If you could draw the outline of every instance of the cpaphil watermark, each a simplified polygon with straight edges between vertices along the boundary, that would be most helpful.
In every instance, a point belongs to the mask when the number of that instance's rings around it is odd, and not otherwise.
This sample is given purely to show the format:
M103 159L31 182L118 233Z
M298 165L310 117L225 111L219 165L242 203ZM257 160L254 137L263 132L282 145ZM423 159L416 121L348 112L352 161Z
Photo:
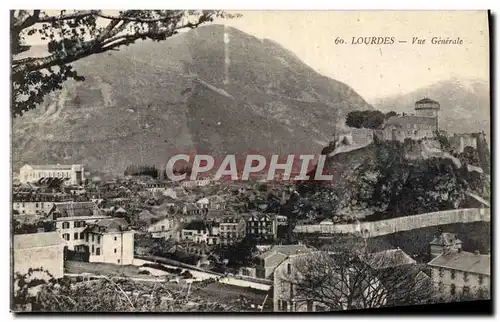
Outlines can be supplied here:
M289 180L296 181L310 180L319 181L331 181L334 176L324 174L326 155L321 155L317 156L308 154L304 155L298 155L292 154L285 157L278 155L272 155L269 157L257 154L250 154L245 156L243 160L237 158L237 156L232 154L227 155L218 163L213 156L205 154L197 154L193 156L186 154L177 154L169 159L166 166L166 175L172 181L197 180L204 177L208 174L212 174L212 180L220 180L224 178L228 178L233 181L242 180L249 180L254 175L258 174L260 178L271 181L276 179L278 174L281 180L287 181ZM190 165L189 170L182 173L173 169L179 168L179 164Z

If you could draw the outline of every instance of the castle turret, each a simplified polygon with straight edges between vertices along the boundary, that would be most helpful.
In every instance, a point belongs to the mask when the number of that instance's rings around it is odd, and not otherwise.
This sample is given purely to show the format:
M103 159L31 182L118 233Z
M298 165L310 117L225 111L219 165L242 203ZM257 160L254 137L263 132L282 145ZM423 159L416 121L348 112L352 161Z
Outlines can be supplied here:
M436 130L439 130L438 123L440 105L438 102L428 98L423 98L415 103L415 108L416 114L417 116L426 117L430 117L435 118L436 126Z

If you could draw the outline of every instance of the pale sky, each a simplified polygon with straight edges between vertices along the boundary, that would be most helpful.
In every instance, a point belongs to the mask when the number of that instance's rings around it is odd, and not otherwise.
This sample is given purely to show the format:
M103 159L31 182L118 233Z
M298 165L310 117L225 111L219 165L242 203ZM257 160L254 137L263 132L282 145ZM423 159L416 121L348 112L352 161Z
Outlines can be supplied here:
M343 82L350 86L371 104L375 103L376 99L386 96L406 93L442 80L453 77L467 79L478 79L489 82L489 35L486 11L242 11L243 17L229 20L217 21L237 28L256 37L274 40L293 52L307 64L322 74ZM352 37L395 37L395 43L391 45L350 45ZM461 37L463 45L434 45L430 43L432 37L451 38ZM426 38L426 45L411 45L413 37ZM337 37L343 38L346 44L334 44ZM399 43L400 39L408 43Z
M416 89L451 77L480 79L484 81L489 81L489 35L486 11L317 11L245 11L242 18L227 21L227 24L258 37L274 40L293 52L306 63L322 74L346 83L354 89L370 103L374 103L375 99L389 95L406 93ZM335 44L336 37L342 37L347 43L354 37L396 37L395 45L369 45ZM430 45L431 37L453 38L460 37L463 41L463 45ZM427 38L427 45L411 45L412 37L420 37ZM398 43L404 39L409 43Z

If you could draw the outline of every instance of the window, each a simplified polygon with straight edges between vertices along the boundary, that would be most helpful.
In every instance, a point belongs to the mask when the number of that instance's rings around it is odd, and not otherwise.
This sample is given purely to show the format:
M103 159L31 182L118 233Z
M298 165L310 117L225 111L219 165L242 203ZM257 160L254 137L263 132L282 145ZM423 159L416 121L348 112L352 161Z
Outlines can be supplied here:
M115 235L114 240L115 241L117 241L117 237Z
M291 263L287 263L287 274L291 274Z
M68 222L63 222L62 227L64 229L69 229L70 225L70 223Z
M484 282L484 277L481 275L478 276L478 281L479 285L482 285Z
M118 264L120 264L120 259L117 260Z
M443 282L439 282L438 285L438 287L439 293L443 293L444 289L444 285Z
M62 235L63 239L67 241L71 240L70 239L70 235L67 233L66 233Z
M95 251L94 246L93 244L91 247L91 252L93 255Z
M79 239L79 233L74 233L74 239L77 240Z
M35 207L38 208L39 206L39 204L37 203L35 203Z
M467 295L466 296L470 294L470 288L468 286L464 286L463 289L463 295Z
M98 235L97 238L97 243L100 243L100 237L102 236Z
M85 238L86 242L89 242L89 234L87 234L89 233L85 234Z
M468 272L464 272L463 275L464 282L468 282L469 281L469 277Z
M456 294L456 288L455 284L450 284L450 295L453 296Z
M278 300L278 311L282 311L286 312L287 310L287 301L285 300Z
M456 272L453 270L451 270L450 275L451 279L455 279L456 275Z
M80 233L80 239L84 239L84 233L82 233L84 232Z
M117 249L115 247L114 252L115 253L117 253Z
M163 224L161 227L162 232L163 231L165 231L165 226Z
M98 246L96 249L96 255L99 256L100 254L100 249Z
M94 235L92 233L92 242L94 242Z
M440 278L444 277L444 268L440 268L439 271L439 277L442 277Z

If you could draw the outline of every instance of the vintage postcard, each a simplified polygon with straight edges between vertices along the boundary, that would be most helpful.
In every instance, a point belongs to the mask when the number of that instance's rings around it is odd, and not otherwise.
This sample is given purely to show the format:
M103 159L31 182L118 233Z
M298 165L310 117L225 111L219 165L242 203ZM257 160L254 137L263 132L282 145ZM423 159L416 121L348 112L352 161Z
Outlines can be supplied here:
M20 312L323 312L382 310L400 307L439 308L453 302L472 301L458 309L485 308L491 297L491 230L490 19L488 11L305 11L87 10L11 10L11 124L12 186L11 209L11 311Z

